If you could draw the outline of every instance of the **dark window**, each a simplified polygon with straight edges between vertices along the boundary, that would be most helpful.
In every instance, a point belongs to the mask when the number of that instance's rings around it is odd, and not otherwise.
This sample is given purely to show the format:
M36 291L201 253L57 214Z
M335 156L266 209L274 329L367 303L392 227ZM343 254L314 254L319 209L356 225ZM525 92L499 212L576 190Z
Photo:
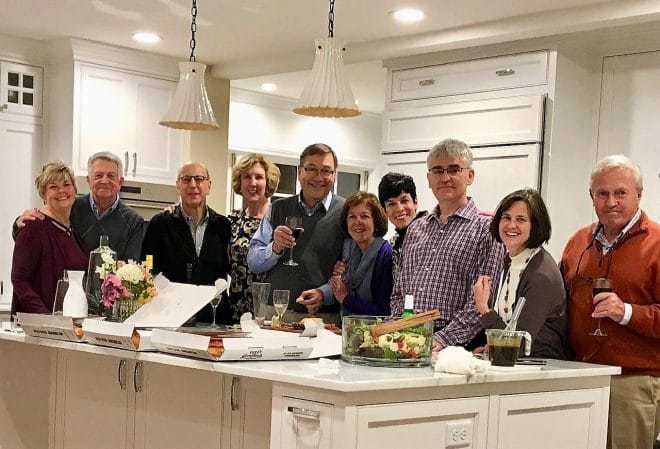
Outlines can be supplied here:
M18 104L19 102L19 92L14 90L8 90L7 95L7 101L10 103Z
M291 195L296 193L297 173L297 167L293 165L280 164L276 164L281 172L279 185L277 191L279 193L287 195ZM274 198L278 196L275 194Z
M360 174L344 172L339 172L337 179L337 194L342 197L347 198L353 193L360 190L361 186L360 181Z
M19 85L19 74L17 73L8 72L8 79L7 81L9 86L13 86L18 87Z
M34 77L30 75L23 75L23 86L24 88L33 89L34 87Z
M22 104L32 106L33 104L33 93L23 92L22 96L23 97L23 101Z

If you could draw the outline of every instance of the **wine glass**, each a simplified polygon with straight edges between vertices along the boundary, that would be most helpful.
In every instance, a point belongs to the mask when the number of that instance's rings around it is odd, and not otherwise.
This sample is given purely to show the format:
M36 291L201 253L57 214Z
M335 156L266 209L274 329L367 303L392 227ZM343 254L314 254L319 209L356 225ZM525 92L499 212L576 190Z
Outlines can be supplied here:
M293 237L297 240L301 235L304 230L303 225L303 221L301 216L288 216L285 220L285 224L292 232ZM284 265L291 266L296 266L300 265L293 260L293 247L290 250L290 257L288 261L284 263Z
M216 323L216 311L221 301L222 297L222 292L219 292L211 299L210 304L212 308L212 319L211 328L216 328L220 326Z
M266 311L271 284L270 283L252 282L250 288L252 293L255 321L261 326L263 325L266 317Z
M287 290L273 290L273 306L275 310L278 324L282 322L282 318L288 307L289 301L289 296L290 292Z
M231 277L228 273L226 276L226 280L222 278L218 278L215 282L216 293L212 299L210 300L210 304L212 308L212 320L211 327L214 328L219 327L216 322L216 311L222 299L222 295L225 290L229 291L229 287L231 284Z
M605 278L594 278L592 285L592 297L595 297L598 293L610 292L612 291L611 286L609 279ZM597 327L590 335L595 336L608 336L601 328L601 318L598 318L598 322Z

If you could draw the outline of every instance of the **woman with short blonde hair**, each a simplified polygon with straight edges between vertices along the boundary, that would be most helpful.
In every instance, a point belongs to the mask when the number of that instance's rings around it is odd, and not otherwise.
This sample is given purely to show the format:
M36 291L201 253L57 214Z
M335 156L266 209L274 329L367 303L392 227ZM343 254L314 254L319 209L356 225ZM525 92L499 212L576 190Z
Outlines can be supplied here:
M227 307L221 310L221 316L226 317L225 321L238 322L242 314L246 312L254 312L254 308L250 286L252 282L261 280L261 276L248 272L247 257L250 240L258 228L261 220L270 206L270 198L276 192L280 178L280 170L275 164L262 155L252 153L244 155L237 160L232 169L232 190L243 197L243 209L235 211L228 217L232 224L232 233L230 245L231 277L230 296Z
M44 165L41 172L35 179L35 185L44 204L39 210L46 219L26 222L26 226L17 236L13 254L12 275L13 293L12 312L45 313L52 313L57 280L62 277L64 270L86 270L88 257L81 249L70 227L70 214L76 194L75 178L72 170L61 161L54 161Z

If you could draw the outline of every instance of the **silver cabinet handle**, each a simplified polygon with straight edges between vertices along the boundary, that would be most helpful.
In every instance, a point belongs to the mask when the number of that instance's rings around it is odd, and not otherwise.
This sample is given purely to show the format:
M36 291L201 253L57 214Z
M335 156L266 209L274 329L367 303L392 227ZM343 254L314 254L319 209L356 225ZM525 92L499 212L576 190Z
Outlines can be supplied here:
M0 105L0 112L4 112L8 110L8 104L4 104Z
M122 391L126 389L126 360L122 358L119 362L118 367L118 382Z
M514 75L516 70L509 68L505 69L500 69L495 71L495 74L498 76L507 76Z
M239 396L240 378L235 376L232 378L231 391L231 411L235 411L239 409Z
M420 80L417 84L421 87L431 86L435 84L435 80L433 79L423 79L425 80Z
M129 165L129 152L127 151L126 150L125 155L124 171L124 175L125 177L128 173Z
M320 411L297 407L289 406L286 410L291 413L295 416L316 420L320 420Z
M133 170L132 172L133 176L136 176L137 158L137 154L135 151L133 154Z
M134 391L137 393L141 392L143 387L142 382L142 377L143 367L142 369L143 362L139 361L135 363L134 374Z

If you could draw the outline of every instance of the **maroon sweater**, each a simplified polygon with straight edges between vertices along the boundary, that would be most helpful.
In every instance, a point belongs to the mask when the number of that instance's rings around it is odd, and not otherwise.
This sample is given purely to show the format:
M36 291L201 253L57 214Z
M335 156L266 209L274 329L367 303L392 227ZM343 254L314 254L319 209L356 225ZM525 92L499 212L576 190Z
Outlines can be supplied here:
M11 278L13 286L12 312L52 313L57 281L62 276L63 270L87 270L88 257L80 248L69 228L47 216L44 220L35 220L27 223L25 228L17 236L14 249Z

